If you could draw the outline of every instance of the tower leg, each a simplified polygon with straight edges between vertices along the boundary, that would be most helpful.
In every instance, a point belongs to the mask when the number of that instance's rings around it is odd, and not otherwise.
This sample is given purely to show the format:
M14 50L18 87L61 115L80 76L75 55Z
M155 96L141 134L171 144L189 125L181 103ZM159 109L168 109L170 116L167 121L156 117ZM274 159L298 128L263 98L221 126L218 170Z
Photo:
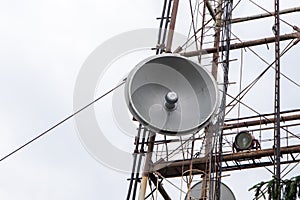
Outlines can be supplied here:
M146 190L147 186L148 176L143 176L141 182L141 186L140 188L138 200L144 200L146 195Z
M152 154L154 146L155 137L155 133L149 131L149 141L148 148L146 156L146 158L144 166L144 170L142 178L141 183L138 200L143 200L145 199L147 184L149 173L151 169L152 163Z

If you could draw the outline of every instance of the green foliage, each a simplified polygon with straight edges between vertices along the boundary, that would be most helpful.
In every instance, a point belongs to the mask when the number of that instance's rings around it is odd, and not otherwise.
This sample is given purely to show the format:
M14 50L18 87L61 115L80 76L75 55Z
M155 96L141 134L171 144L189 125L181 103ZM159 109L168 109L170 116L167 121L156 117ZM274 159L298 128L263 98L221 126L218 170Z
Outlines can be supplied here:
M297 176L290 179L282 180L279 183L275 176L269 181L265 182L263 181L255 185L249 189L249 191L254 190L255 192L255 199L258 199L263 197L263 199L267 199L269 200L276 199L277 195L281 193L282 200L297 200L297 197L300 198L300 176ZM279 186L278 190L276 192L276 184L280 185Z
M267 183L263 181L259 183L255 185L251 188L250 187L249 191L251 190L255 190L255 199L258 199L261 193L265 200L265 195L262 189L262 187Z

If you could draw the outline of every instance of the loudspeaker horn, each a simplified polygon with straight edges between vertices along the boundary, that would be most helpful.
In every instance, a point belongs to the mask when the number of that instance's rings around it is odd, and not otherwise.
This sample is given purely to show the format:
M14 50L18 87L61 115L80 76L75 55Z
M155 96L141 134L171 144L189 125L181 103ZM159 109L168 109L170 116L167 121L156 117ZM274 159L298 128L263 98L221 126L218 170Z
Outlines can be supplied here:
M209 72L198 64L184 57L170 54L165 54L148 58L139 63L128 75L125 87L125 97L128 107L134 118L154 132L170 135L193 133L204 127L210 121L218 106L218 88L215 80Z

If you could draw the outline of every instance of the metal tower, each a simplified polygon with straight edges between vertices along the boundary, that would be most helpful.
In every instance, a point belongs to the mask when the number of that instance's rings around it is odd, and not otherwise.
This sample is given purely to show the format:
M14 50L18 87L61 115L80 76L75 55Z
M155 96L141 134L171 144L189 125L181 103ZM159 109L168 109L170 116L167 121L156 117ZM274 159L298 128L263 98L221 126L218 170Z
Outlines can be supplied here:
M173 199L164 184L174 188L179 191L178 199L201 199L218 200L222 199L222 181L225 172L260 168L264 168L279 181L287 174L295 168L299 162L300 149L299 130L300 110L299 105L290 109L281 107L281 80L283 79L299 89L300 85L281 70L281 58L297 45L300 40L300 30L297 25L284 20L282 16L296 13L300 11L300 7L280 9L279 0L274 0L273 10L268 10L251 0L247 1L215 0L194 1L164 0L161 17L157 18L160 22L157 44L155 48L155 54L174 54L194 59L209 70L218 83L220 94L220 102L217 112L205 128L193 134L176 136L160 135L146 126L140 124L135 142L135 149L133 155L133 168L129 183L127 199L156 199L158 194L163 199ZM181 5L189 10L190 27L188 40L181 46L172 46L176 22L183 16L178 14ZM244 54L250 54L260 62L261 70L255 68L250 76L243 74ZM258 32L254 38L245 40L236 35L234 28L246 23L253 23L247 31ZM241 3L245 6L254 7L262 12L243 17L235 17L235 12ZM268 94L264 96L255 96L258 82L273 72L273 79L263 83L261 89L266 88L266 93L273 92L270 99ZM258 29L261 20L265 20L263 24L269 24L270 31L273 35L266 37L260 37ZM192 187L198 180L202 180L201 191L195 198L191 196ZM256 101L264 103L265 100L273 105L261 109L252 103ZM274 57L271 62L264 58L264 52ZM275 199L281 199L279 194ZM285 25L284 31L280 28ZM235 68L239 66L239 71ZM244 83L243 78L247 79ZM278 183L275 187L279 187Z

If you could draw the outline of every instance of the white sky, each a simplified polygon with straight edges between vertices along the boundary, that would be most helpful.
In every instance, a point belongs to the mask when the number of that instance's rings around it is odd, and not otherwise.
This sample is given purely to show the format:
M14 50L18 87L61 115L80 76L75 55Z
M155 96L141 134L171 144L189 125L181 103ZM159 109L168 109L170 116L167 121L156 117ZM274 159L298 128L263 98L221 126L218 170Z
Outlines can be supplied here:
M0 89L1 93L0 104L0 137L0 158L73 112L73 91L77 75L81 66L90 53L100 44L113 36L129 30L144 28L157 28L160 23L154 19L160 16L162 5L162 1L131 0L115 1L75 0L24 0L0 0ZM126 179L128 175L114 171L101 165L88 154L82 146L75 130L74 123L70 120L33 144L0 163L0 198L8 200L74 200L125 199L128 186ZM232 189L236 195L237 199L251 199L253 193L247 193L248 188L261 180L269 180L270 174L260 173L258 177L252 176L258 171L252 171L243 175L235 173L224 180ZM262 24L260 28L248 22L251 27L236 27L239 35L244 40L272 35L271 25L267 28ZM287 67L282 70L299 83L300 80L295 72L299 47L297 46L283 62ZM295 101L299 100L298 88L287 83L283 83L285 87L289 87L283 100L285 108L295 108L300 105ZM183 6L178 19L179 32L186 33L188 19L183 18L187 6ZM272 100L265 104L254 104L258 100L256 94L247 102L254 105L261 110L272 105ZM300 26L299 13L287 17L290 23ZM297 0L285 2L282 7L300 6ZM256 70L261 71L265 65L261 63L249 71ZM242 17L245 11L250 9L243 7L237 11ZM262 13L255 7L251 5L251 13ZM272 8L272 0L265 2L263 6ZM267 85L263 85L259 91L265 95ZM257 65L249 56L249 62L244 68L251 67L249 63ZM240 178L246 176L251 183L247 184ZM237 75L232 77L232 81L238 81ZM273 57L266 57L271 62ZM232 67L231 71L238 70ZM269 90L273 95L273 89ZM290 28L285 31L291 32ZM267 23L271 21L262 20Z

